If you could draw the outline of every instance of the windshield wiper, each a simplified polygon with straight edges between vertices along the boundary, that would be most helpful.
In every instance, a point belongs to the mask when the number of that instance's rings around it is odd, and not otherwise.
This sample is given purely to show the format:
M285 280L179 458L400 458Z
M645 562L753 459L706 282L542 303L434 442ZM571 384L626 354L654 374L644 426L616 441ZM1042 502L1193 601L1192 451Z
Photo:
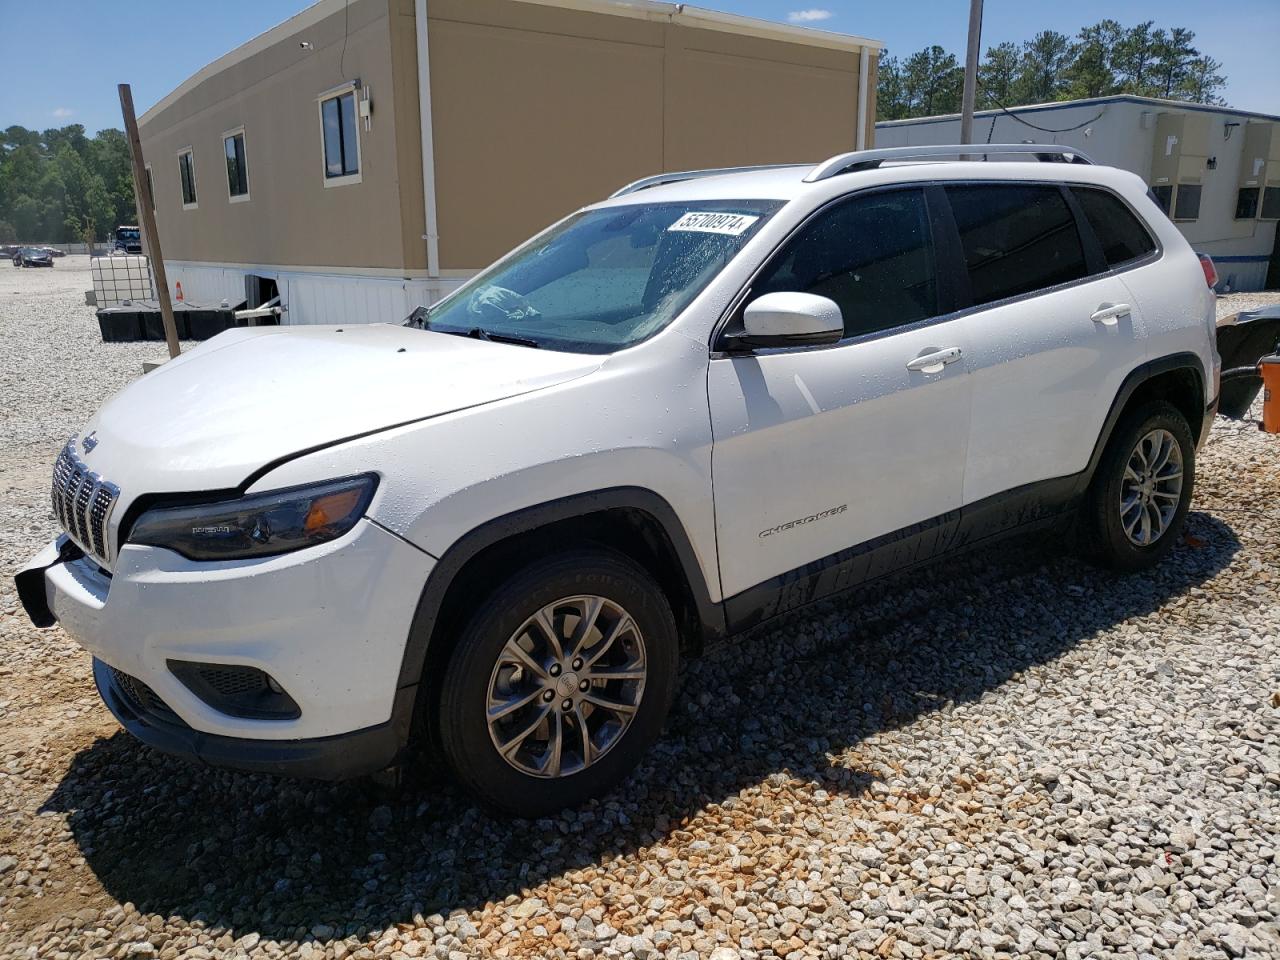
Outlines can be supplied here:
M492 332L480 327L474 327L467 330L449 329L433 329L430 325L430 312L427 308L419 306L410 315L402 325L407 327L492 342L496 342L528 347L537 349L541 347L540 343L532 339L501 333Z
M489 342L496 342L535 348L540 348L540 344L534 340L506 334L492 332L479 327L475 327L464 333L460 331L437 331L441 332L454 333L472 338Z

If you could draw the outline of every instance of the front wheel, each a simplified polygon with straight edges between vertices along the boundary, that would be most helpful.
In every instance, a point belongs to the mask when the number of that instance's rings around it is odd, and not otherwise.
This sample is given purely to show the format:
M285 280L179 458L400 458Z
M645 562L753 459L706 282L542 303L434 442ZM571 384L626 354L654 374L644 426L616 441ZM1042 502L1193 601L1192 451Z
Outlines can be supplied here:
M1088 552L1102 564L1123 571L1137 571L1154 565L1171 550L1184 523L1194 487L1195 447L1188 421L1178 409L1167 402L1155 401L1125 414L1118 423L1099 464L1084 505L1082 519Z
M510 578L483 601L462 629L445 671L439 704L438 727L444 753L459 780L487 804L513 815L534 819L603 794L627 775L658 736L674 691L679 646L674 619L665 595L648 573L624 556L603 548L586 548L532 564Z

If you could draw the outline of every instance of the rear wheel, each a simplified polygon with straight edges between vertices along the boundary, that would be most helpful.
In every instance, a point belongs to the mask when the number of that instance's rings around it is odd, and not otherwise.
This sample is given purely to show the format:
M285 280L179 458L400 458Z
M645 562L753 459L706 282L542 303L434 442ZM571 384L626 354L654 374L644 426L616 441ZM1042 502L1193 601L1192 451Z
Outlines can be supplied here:
M459 779L483 801L513 815L535 818L602 794L626 776L658 736L673 694L677 660L677 637L674 619L664 594L647 572L624 556L602 548L588 548L533 564L504 582L478 607L462 630L446 669L439 705L438 728L444 753Z
M1088 550L1101 564L1129 572L1146 568L1161 560L1172 548L1183 525L1194 487L1195 445L1185 416L1168 402L1156 401L1127 412L1117 425L1097 469L1085 502L1082 519Z

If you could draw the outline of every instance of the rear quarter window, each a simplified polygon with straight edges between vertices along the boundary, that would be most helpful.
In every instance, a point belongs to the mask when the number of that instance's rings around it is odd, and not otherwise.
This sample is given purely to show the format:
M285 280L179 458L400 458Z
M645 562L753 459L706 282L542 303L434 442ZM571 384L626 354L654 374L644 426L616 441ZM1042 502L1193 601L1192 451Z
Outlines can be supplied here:
M1143 224L1121 199L1105 190L1073 186L1072 190L1101 246L1108 267L1116 267L1145 256L1156 249L1155 242Z

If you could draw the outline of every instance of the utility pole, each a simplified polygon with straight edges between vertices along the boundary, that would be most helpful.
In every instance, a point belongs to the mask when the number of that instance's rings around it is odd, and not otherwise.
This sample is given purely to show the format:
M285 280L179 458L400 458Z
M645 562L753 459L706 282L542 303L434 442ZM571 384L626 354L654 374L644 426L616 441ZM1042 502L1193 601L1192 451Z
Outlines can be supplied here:
M146 173L131 91L130 84L119 84L118 88L126 135L130 150L135 193L138 203L139 223L143 232L155 277L163 325L170 358L176 358L180 353L180 349L154 212L154 202Z
M983 0L971 0L961 117L960 140L962 144L973 143L972 130L976 98L977 72L980 53Z

